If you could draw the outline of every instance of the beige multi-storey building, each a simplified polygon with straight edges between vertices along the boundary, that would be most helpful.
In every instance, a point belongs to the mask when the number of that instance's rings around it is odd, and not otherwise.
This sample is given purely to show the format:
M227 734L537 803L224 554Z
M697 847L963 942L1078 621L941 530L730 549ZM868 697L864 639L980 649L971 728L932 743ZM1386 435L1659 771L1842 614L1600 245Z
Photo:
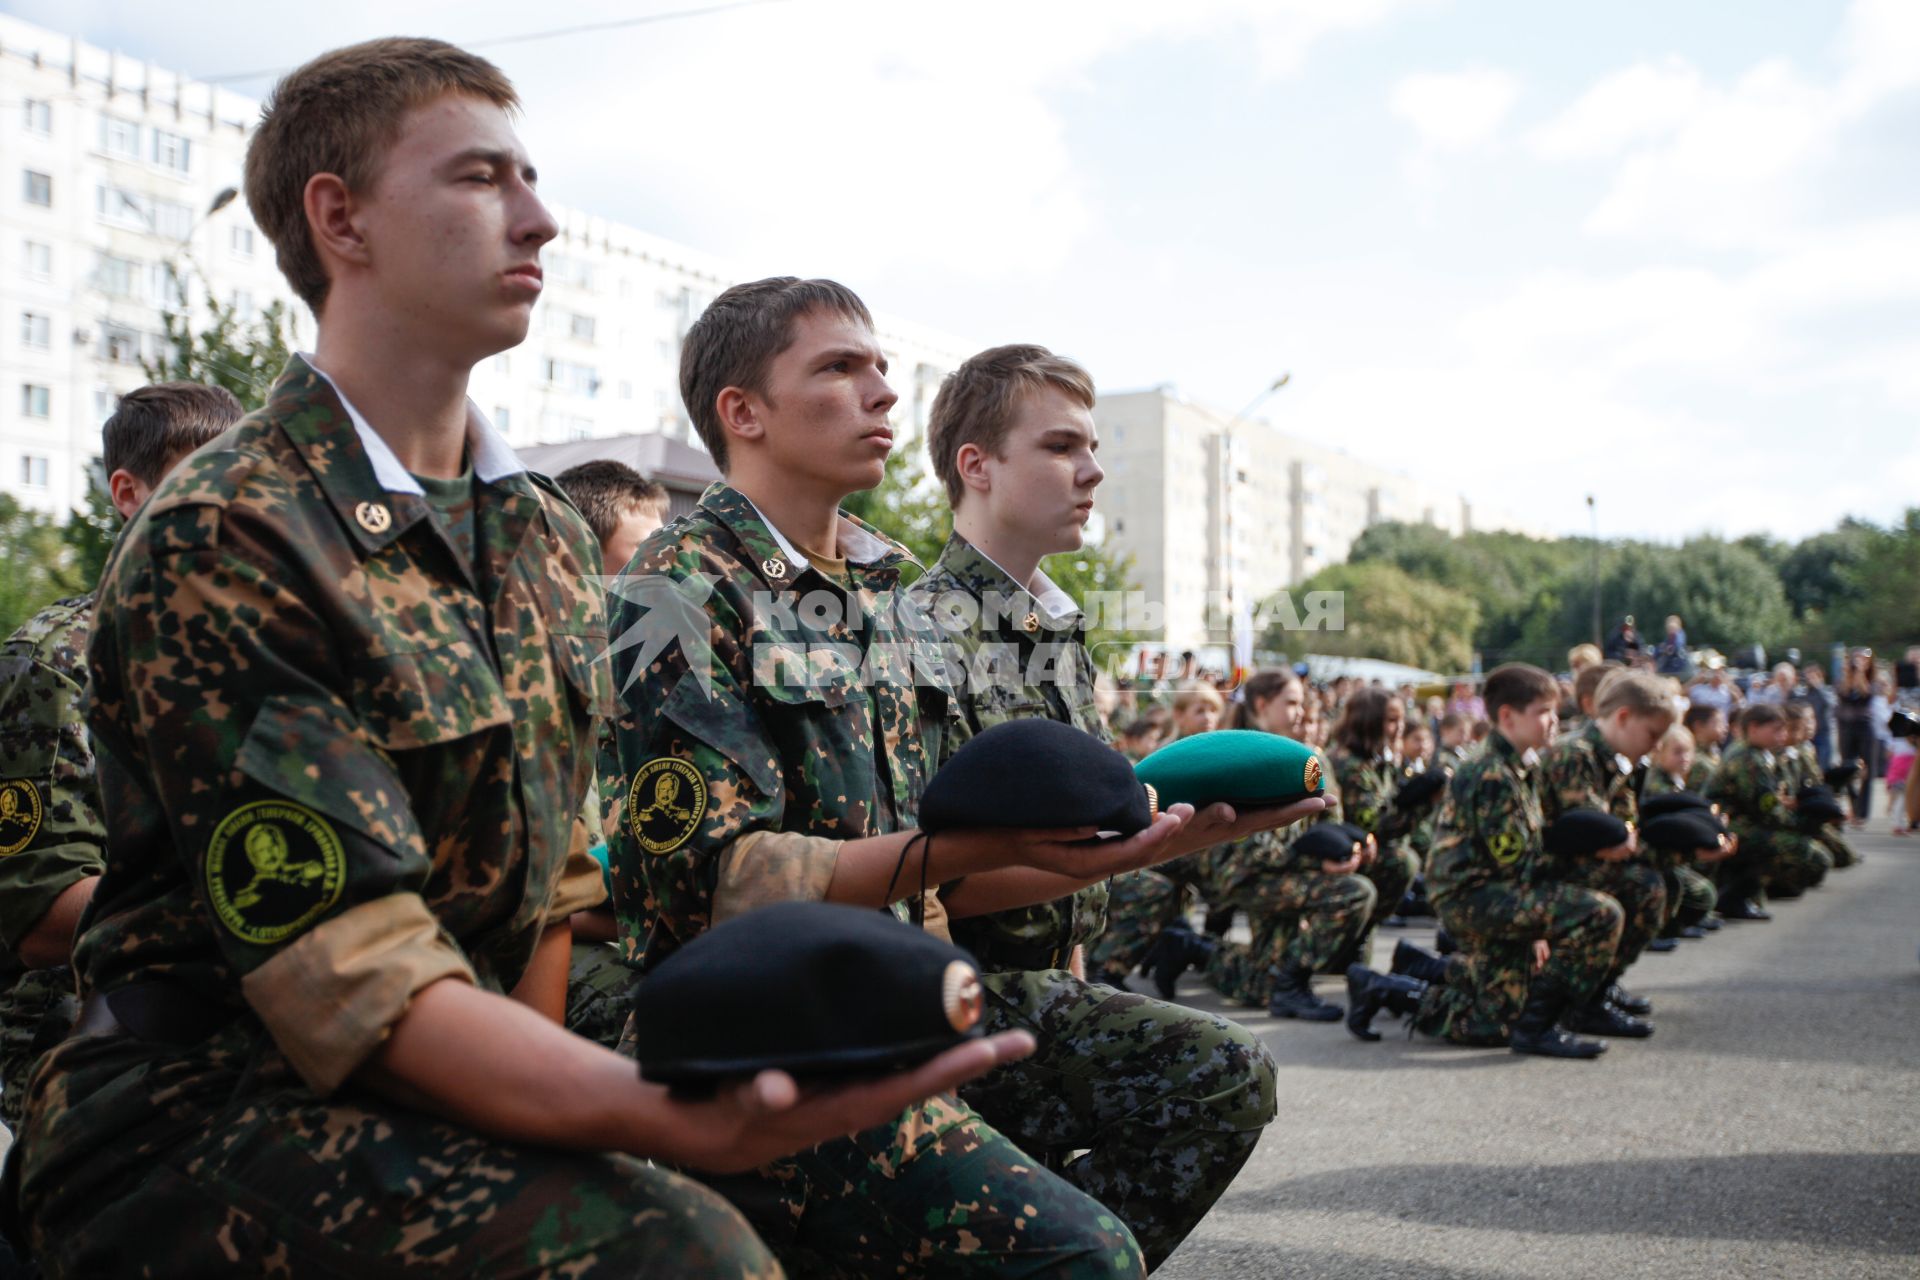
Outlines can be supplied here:
M32 507L60 513L82 505L100 450L100 428L119 395L145 381L142 362L159 355L166 311L202 314L208 294L253 315L276 299L290 304L296 348L311 344L314 324L277 272L271 248L235 195L257 102L0 14L0 489ZM677 392L679 348L688 326L723 288L757 274L641 231L554 203L561 234L542 254L547 283L526 343L476 368L470 394L516 446L653 432L696 444ZM877 332L890 359L902 425L923 429L939 381L974 347L924 327L876 313Z
M1523 528L1517 522L1476 509L1462 496L1282 432L1262 417L1240 418L1185 399L1167 388L1101 395L1093 413L1102 438L1101 460L1108 473L1098 499L1112 547L1132 556L1141 593L1164 610L1154 638L1175 650L1228 643L1233 615L1343 559L1366 527L1384 521L1425 523L1457 535L1470 529Z

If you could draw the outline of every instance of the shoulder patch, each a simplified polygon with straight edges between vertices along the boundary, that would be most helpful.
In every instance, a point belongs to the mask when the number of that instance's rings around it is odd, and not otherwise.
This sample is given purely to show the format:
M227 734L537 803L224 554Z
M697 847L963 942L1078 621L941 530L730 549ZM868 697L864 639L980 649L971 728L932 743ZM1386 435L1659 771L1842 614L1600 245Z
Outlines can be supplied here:
M22 780L10 780L0 784L0 856L14 855L25 849L39 831L44 813L38 788L32 783Z
M628 793L628 827L637 842L649 853L664 854L680 847L694 834L707 809L707 788L698 770L679 757L665 756L645 762L634 775Z
M208 893L217 918L238 939L258 946L271 946L299 933L331 908L341 897L345 880L345 851L331 823L309 807L287 801L269 800L241 805L221 820L209 840L205 860Z

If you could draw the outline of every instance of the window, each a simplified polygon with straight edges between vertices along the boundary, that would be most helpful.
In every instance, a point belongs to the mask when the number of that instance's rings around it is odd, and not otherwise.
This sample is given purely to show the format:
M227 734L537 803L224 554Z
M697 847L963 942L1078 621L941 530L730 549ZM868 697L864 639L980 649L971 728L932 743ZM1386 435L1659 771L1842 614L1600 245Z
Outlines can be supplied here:
M23 486L33 488L46 488L49 483L49 458L39 455L22 455L20 461L20 482Z
M93 282L96 288L112 297L130 298L135 296L141 274L139 265L131 260L103 253L98 260Z
M233 226L230 233L230 250L235 257L250 258L254 255L254 232L252 228L243 226Z
M137 365L141 359L142 337L139 331L119 325L103 324L100 331L99 356L102 360L115 364L126 365Z
M46 174L26 169L23 173L23 199L27 204L47 207L51 207L51 177Z
M51 131L51 104L45 100L29 99L24 102L24 126L27 131L42 135L49 135Z
M25 245L25 270L29 276L39 279L51 278L52 270L52 252L50 246L41 242L27 241Z
M110 156L133 160L140 159L140 124L104 114L101 119L101 134L100 149Z
M505 434L511 431L511 414L509 408L503 405L496 405L491 418L492 423L499 432Z
M168 201L155 201L153 208L153 229L155 233L167 239L178 242L186 240L194 226L193 210L186 205Z
M238 289L232 295L231 304L236 315L243 320L250 320L255 317L257 310L255 299L250 290Z
M156 165L180 174L190 173L191 142L180 135L155 128L152 132L152 160Z
M45 350L50 347L50 318L43 314L25 312L22 316L21 340L24 346Z
M568 393L591 398L597 396L600 384L596 370L589 366L566 361L548 359L543 361L546 382Z
M596 322L594 317L577 314L573 314L570 319L570 334L574 339L587 343L594 343L596 334Z
M43 419L50 417L50 390L45 386L33 384L22 384L21 412L24 417Z
M96 188L96 215L101 221L135 230L154 230L153 202L145 196L118 187L102 185Z
M110 387L95 386L93 396L94 409L93 416L96 421L104 422L117 409L119 397Z

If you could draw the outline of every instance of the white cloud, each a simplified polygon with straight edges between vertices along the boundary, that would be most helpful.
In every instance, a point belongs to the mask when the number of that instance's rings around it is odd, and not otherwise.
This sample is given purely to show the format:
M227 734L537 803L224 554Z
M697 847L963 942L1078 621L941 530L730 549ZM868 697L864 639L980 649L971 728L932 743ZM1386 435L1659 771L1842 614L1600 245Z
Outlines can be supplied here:
M1426 145L1442 150L1462 150L1491 142L1520 94L1520 82L1505 70L1477 68L1455 73L1425 73L1408 76L1393 89L1388 103L1393 112L1410 123Z
M1544 158L1563 159L1612 156L1634 142L1669 136L1697 111L1706 91L1700 73L1682 59L1671 57L1655 63L1641 63L1601 79L1565 112L1527 135L1532 149Z

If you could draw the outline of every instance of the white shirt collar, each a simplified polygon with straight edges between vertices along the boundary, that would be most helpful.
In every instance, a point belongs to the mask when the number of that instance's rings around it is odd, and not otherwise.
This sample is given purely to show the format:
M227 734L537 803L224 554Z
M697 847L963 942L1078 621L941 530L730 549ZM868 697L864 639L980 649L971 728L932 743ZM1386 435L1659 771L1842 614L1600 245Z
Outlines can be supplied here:
M1079 612L1079 607L1070 594L1056 584L1043 570L1036 566L1034 574L1034 583L1038 590L1027 588L1038 606L1052 618L1057 620ZM1021 585L1015 577L1002 565L977 547L973 549L1017 585Z
M835 558L845 558L850 564L867 564L882 558L890 549L889 544L844 518L837 517ZM796 564L811 563L806 556L766 515L751 499L741 494L774 538L789 561Z
M377 481L389 492L424 496L424 489L398 459L386 442L328 374L316 364L311 354L299 353L301 358L329 384L347 412L355 428L357 436L370 461ZM511 447L469 398L467 402L467 451L476 479L488 483L527 470Z

